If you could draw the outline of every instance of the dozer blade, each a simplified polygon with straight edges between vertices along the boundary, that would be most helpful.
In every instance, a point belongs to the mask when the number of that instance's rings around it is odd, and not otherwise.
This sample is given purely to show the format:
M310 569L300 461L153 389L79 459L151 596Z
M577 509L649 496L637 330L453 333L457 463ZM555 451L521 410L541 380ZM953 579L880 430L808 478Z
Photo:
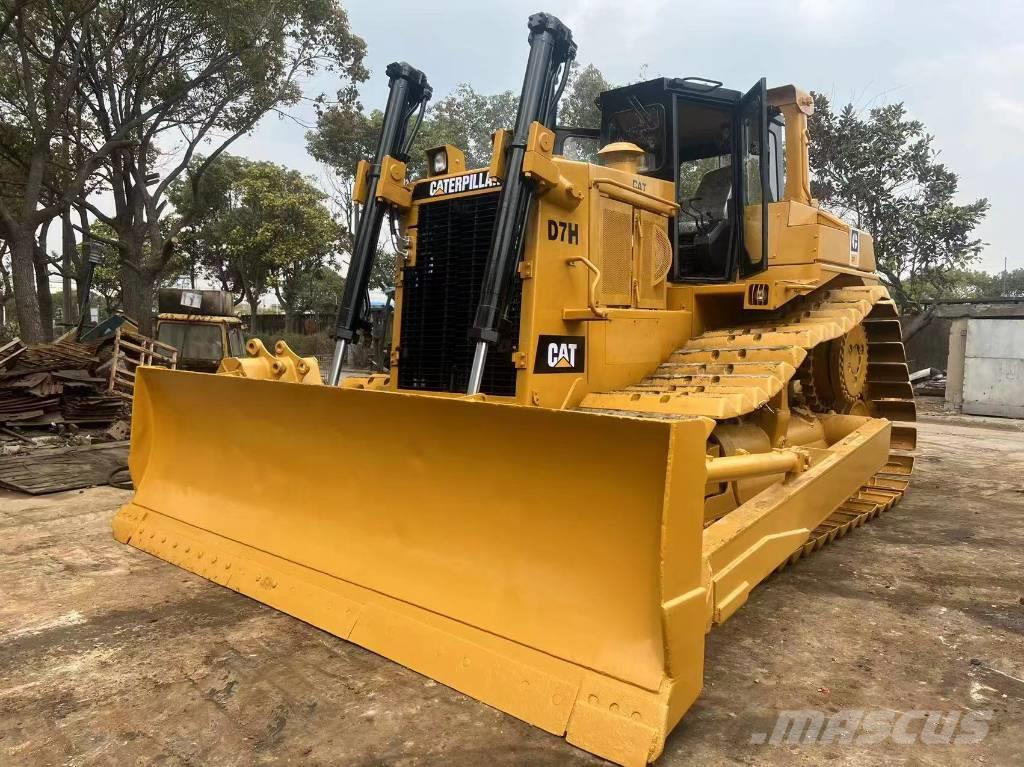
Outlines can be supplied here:
M701 555L708 419L649 420L388 392L343 389L143 368L136 383L131 468L137 495L114 518L115 538L334 633L621 764L640 765L659 756L666 734L700 693L711 579Z

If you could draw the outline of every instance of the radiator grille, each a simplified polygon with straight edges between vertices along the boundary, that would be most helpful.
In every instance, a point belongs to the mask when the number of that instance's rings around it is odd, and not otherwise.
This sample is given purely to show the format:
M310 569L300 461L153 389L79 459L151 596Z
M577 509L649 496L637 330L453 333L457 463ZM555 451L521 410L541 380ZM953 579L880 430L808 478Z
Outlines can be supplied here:
M475 345L468 337L479 299L495 218L498 196L496 191L462 198L423 203L419 209L415 266L403 269L402 313L398 382L399 389L447 392L465 392ZM517 276L501 333L502 341L489 350L482 383L483 393L499 396L515 396L516 374L512 356L518 345L521 294L521 281Z
M641 216L640 234L641 233L638 263L638 308L664 308L666 297L666 278L672 263L672 248L667 233L667 223L664 217L644 212Z
M599 253L599 265L601 276L598 286L602 303L614 306L629 306L632 302L631 280L632 272L633 210L628 204L605 199L601 222Z

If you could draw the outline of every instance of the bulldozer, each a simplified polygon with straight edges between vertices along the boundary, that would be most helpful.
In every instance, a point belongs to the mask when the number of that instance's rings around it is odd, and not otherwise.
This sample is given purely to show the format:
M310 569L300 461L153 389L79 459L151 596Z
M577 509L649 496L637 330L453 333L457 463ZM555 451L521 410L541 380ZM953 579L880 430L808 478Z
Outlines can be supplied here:
M388 66L389 93L375 155L359 164L354 191L362 210L335 332L336 350L325 385L315 360L250 340L245 357L226 359L217 374L147 369L138 375L130 464L136 492L112 522L115 538L393 660L620 765L644 765L657 759L670 732L701 693L706 635L737 612L762 580L890 509L906 492L913 464L915 409L896 308L877 274L871 236L822 208L810 193L807 126L814 100L794 86L733 90L712 79L663 77L602 92L600 128L560 126L557 107L577 50L570 30L553 15L529 17L529 54L514 126L495 126L489 166L471 168L460 148L447 144L427 151L425 174L414 178L409 152L432 91L424 73L401 61ZM385 223L399 252L389 371L361 377L342 376L344 351L367 331L365 295ZM223 484L220 465L244 466L242 483Z

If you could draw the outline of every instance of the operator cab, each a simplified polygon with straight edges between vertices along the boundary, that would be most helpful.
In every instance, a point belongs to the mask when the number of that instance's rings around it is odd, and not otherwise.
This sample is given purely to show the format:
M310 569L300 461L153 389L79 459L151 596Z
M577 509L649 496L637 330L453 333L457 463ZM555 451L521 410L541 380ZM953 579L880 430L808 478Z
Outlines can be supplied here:
M674 249L672 282L727 282L758 273L768 267L768 208L762 201L777 202L783 191L783 125L781 112L769 106L764 78L745 94L722 87L719 81L691 77L685 78L660 78L604 92L598 98L603 120L599 130L558 129L563 145L569 137L594 139L602 146L616 142L631 142L645 152L640 174L674 182L679 208L668 233Z

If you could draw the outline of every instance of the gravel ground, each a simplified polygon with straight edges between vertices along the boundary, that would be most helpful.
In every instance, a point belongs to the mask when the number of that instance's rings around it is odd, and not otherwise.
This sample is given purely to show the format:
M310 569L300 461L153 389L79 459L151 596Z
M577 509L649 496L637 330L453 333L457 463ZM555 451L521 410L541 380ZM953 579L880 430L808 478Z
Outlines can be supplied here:
M112 540L109 519L128 494L108 487L39 498L0 495L0 759L3 765L338 765L403 767L409 765L600 765L606 763L534 728L360 648ZM921 424L920 457L913 487L900 507L765 582L736 616L708 638L705 693L672 735L659 765L947 765L1024 764L1024 430L943 417L937 409ZM851 710L895 715L922 710L988 717L980 744L923 744L921 720L910 717L909 737L815 745L755 743L771 733L780 710L814 709L826 716Z

